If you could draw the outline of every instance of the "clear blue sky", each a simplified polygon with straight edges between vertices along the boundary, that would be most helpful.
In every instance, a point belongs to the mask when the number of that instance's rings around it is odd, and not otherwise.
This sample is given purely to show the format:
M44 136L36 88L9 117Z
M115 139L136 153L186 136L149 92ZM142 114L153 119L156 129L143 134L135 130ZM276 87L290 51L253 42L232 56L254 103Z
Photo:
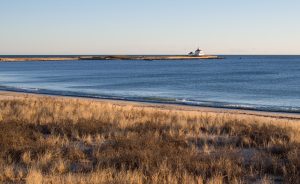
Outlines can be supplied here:
M249 1L237 0L0 0L0 54L136 54L184 54L199 46L208 53L215 54L300 54L300 0L253 0Z

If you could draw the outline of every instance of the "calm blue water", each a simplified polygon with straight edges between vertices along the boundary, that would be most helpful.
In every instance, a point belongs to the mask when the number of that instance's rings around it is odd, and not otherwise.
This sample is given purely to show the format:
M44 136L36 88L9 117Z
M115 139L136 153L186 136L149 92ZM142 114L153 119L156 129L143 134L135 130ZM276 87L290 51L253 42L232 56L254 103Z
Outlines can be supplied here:
M249 109L269 111L294 112L300 113L300 56L226 56L226 59L222 60L178 61L70 61L48 62L30 62L0 63L0 89L7 90L60 95L82 96L98 98L126 99L139 101L160 102L215 107Z

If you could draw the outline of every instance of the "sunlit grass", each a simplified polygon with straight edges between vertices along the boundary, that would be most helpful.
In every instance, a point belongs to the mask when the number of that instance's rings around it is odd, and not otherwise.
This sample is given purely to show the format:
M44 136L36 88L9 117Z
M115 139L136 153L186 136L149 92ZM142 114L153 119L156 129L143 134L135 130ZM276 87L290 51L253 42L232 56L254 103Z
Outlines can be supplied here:
M0 182L52 183L250 183L257 182L266 183L274 181L289 183L300 183L300 145L300 131L298 122L290 122L286 119L281 119L229 114L179 110L168 108L159 108L127 104L115 104L111 102L100 102L89 100L30 96L29 98L23 98L4 100L0 100Z

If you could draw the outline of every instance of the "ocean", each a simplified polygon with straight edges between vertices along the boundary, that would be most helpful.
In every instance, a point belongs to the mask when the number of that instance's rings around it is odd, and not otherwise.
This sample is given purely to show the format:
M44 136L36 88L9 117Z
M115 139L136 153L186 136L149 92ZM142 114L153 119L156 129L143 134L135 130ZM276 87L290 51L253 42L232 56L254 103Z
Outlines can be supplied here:
M197 106L225 108L280 112L300 113L300 56L224 56L226 59L214 60L193 60L171 61L140 61L136 60L96 61L20 62L0 62L0 90L46 94L98 98L126 100L133 101L177 104Z

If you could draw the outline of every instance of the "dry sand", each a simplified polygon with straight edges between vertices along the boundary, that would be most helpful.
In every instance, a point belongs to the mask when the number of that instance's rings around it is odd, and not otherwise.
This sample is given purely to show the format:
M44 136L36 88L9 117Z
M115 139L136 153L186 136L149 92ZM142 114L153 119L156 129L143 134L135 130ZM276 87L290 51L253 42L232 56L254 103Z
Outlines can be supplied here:
M4 91L0 91L0 99L9 99L24 98L37 97L41 97L45 96L55 98L66 98L86 100L96 101L100 103L110 103L117 106L128 106L128 105L136 107L152 108L156 108L164 110L192 111L194 112L214 114L223 114L234 115L238 116L243 119L253 118L263 118L267 120L280 120L292 122L300 122L300 114L292 113L266 112L262 111L242 110L233 109L217 108L203 107L195 106L179 105L155 103L140 102L136 102L121 100L96 99L92 98L74 97L59 96L55 96L39 94L33 94L16 92Z

